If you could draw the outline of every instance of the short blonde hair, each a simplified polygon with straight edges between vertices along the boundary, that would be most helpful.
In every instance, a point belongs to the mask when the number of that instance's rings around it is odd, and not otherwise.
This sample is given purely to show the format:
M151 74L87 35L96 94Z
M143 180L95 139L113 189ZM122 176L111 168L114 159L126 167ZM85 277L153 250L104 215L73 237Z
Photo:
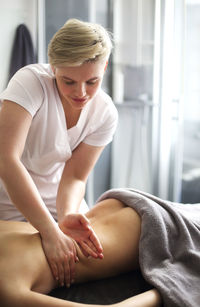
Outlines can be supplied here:
M48 53L49 63L53 66L77 66L81 65L86 62L99 60L109 58L110 52L111 54L112 44L110 34L104 27L98 24L86 22L81 21L77 19L69 19L55 34L52 38L49 44L48 49Z

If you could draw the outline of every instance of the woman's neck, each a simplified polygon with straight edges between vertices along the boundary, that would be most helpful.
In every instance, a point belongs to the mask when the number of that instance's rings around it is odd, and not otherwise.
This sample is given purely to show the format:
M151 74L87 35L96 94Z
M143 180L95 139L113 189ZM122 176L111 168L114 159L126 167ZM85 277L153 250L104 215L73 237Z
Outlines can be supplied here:
M70 104L65 101L62 101L62 104L65 115L67 129L69 129L75 126L76 126L80 116L82 110L80 109L77 110L70 106Z

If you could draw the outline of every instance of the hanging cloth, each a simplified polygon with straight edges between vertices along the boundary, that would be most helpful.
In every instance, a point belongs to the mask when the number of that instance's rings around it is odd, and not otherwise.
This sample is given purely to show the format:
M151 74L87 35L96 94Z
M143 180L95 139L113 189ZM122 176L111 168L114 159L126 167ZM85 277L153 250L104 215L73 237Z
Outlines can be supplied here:
M36 55L34 51L33 45L30 33L28 29L25 24L20 24L17 28L14 40L12 52L9 73L9 80L15 73L18 70L24 66L31 64L36 63Z

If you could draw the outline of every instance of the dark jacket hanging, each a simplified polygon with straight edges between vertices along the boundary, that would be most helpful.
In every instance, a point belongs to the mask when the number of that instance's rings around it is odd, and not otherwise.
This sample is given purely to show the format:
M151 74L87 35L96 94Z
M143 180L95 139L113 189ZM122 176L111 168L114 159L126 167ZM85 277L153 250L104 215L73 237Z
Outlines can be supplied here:
M12 51L11 58L9 73L9 81L12 76L13 76L15 72L24 66L29 64L36 63L36 58L30 33L28 29L24 24L20 24L17 28Z

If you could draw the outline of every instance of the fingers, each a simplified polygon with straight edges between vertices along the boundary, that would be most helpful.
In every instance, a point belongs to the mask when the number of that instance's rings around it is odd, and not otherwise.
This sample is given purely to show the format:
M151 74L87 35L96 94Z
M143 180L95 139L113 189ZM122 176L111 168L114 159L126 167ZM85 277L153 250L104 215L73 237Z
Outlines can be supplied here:
M87 243L94 252L96 252L101 255L100 257L102 257L102 255L103 249L101 244L97 236L91 226L90 223L89 219L84 215L83 214L80 218L80 221L83 226L89 230L90 234L89 238L90 240L89 242L88 240ZM90 242L91 241L91 245Z
M102 259L103 258L103 254L102 253L98 253L96 250L96 249L92 243L88 240L86 242L82 241L79 243L79 247L80 246L83 253L86 257L91 256L94 258L98 258Z
M52 235L48 237L42 238L42 245L54 278L58 283L58 285L63 286L64 284L68 287L74 282L75 278L75 262L79 261L74 241L63 233L60 229Z
M64 276L63 287L64 285L64 281L66 286L67 287L69 288L71 284L71 266L73 262L70 258L69 259L67 255L66 254L64 261L63 267L64 271Z
M103 252L103 249L101 244L97 236L92 228L90 229L91 233L90 236L90 240L95 247L98 252L101 253Z
M98 258L97 252L96 254L88 245L88 242L86 243L82 241L83 242L80 242L81 249L85 251L83 252L89 256L86 257L92 256L94 258Z
M75 279L75 263L73 257L71 257L68 262L69 264L69 276L65 276L65 280L66 284L67 287L71 287L69 286L74 283Z
M54 278L58 283L59 286L63 286L70 287L71 284L74 283L75 279L75 263L79 261L78 256L77 258L75 246L71 247L71 251L67 250L64 252L62 256L61 255L56 259L49 260L49 264Z
M81 251L85 257L89 257L90 256L84 249L84 247L83 249L80 243L78 243L79 247L80 247Z
M67 252L67 254L65 254L63 266L63 271L64 269L63 275L64 279L63 282L63 286L65 283L66 287L68 287L69 288L72 283L73 285L75 278L75 262L79 261L78 260L78 258L76 254L76 250L74 246L73 247L71 252Z
M55 280L58 281L59 281L59 275L57 266L55 262L53 262L49 261L49 266L50 264L51 271Z
M60 262L58 264L57 262L58 276L58 281L60 286L64 286L65 276L64 271L65 273L65 269L64 265Z
M55 279L56 279L61 287L65 285L65 286L69 288L71 284L73 284L75 280L75 264L74 257L73 253L67 254L65 254L63 258L63 262L58 262L57 265L54 265L54 269L53 270Z

